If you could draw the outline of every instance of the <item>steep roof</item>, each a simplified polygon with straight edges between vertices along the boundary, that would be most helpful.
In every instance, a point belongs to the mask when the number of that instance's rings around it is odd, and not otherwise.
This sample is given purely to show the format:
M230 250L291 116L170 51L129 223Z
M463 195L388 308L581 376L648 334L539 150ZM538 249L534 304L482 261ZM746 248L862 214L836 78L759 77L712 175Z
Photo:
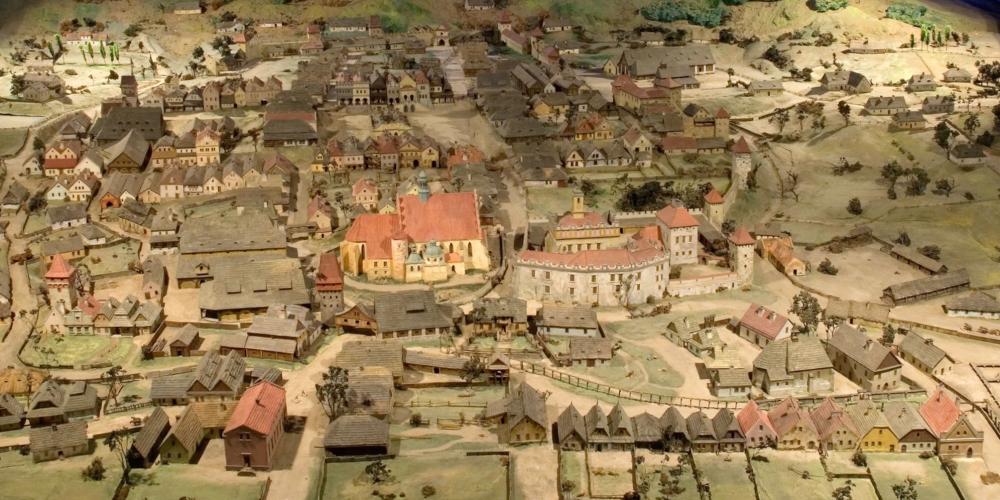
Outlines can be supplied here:
M159 440L170 427L170 418L162 408L157 406L147 419L142 428L134 437L133 447L143 458L149 458L154 448L159 444Z
M380 332L390 332L415 329L451 328L453 324L451 317L441 304L437 303L434 292L430 290L407 290L395 292L377 294L374 298L374 313Z
M751 304L745 312L740 321L740 325L745 327L771 340L774 341L788 322L788 318L772 310L757 304Z
M585 442L587 438L587 431L583 416L575 407L572 403L559 415L557 420L558 438L558 442L562 443L574 433L583 441Z
M193 453L196 449L204 436L204 430L196 412L192 406L188 406L184 410L177 421L171 428L167 437L168 440L171 436L187 451Z
M426 202L416 195L400 196L397 208L402 228L414 242L472 240L481 240L482 236L479 220L479 209L475 193L460 192L456 193L438 193L430 195Z
M968 311L986 313L1000 313L1000 302L996 298L981 291L974 291L968 295L954 298L948 301L945 305L946 310Z
M815 427L808 413L800 407L798 400L793 397L788 397L773 408L768 413L768 417L778 436L783 436L799 423L815 432Z
M526 383L523 383L511 391L510 395L500 400L490 402L486 409L486 418L492 418L506 413L507 419L507 424L511 429L524 420L529 420L543 427L548 428L547 412L544 398L541 393Z
M646 412L644 412L632 418L635 431L635 440L638 442L659 442L663 437L663 430L661 426L660 419Z
M387 340L365 340L346 342L332 364L342 368L357 368L367 366L379 366L389 369L396 378L403 376L403 346L399 342Z
M774 433L774 429L768 417L767 412L763 411L755 401L750 400L741 410L736 416L738 422L743 433L746 434L756 425L762 425Z
M861 436L865 435L875 427L889 428L889 425L882 411L871 400L867 399L847 407L846 411L854 423Z
M900 438L911 432L923 430L930 431L927 425L914 405L908 402L902 401L889 401L884 404L883 410L890 427L895 435Z
M753 365L755 370L764 370L771 381L789 380L795 377L797 373L816 370L828 369L833 367L821 341L817 337L800 335L794 339L788 338L772 342L765 346L755 359Z
M820 438L825 439L841 428L846 428L856 435L859 433L853 422L839 405L831 398L827 397L820 405L813 409L810 415Z
M233 412L224 430L224 434L237 429L245 428L265 436L270 434L278 425L283 425L278 421L283 419L285 410L285 389L266 381L262 381L249 388L241 397Z
M52 261L44 277L47 279L68 279L72 277L75 272L75 270L63 257L59 252L53 255Z
M933 434L939 437L951 430L962 415L962 413L955 399L946 394L942 387L938 387L919 408L919 412L922 417Z
M87 443L89 439L87 435L87 421L74 421L58 425L36 427L31 429L29 433L29 445L33 451L39 451L53 449L67 448L79 446Z
M860 331L843 322L832 334L828 344L848 357L873 372L901 367L901 364L894 354L886 347L870 338Z
M899 345L899 350L903 353L913 357L925 366L934 369L943 360L952 358L945 351L935 345L932 338L926 338L921 336L914 331L909 331L904 337L902 341Z

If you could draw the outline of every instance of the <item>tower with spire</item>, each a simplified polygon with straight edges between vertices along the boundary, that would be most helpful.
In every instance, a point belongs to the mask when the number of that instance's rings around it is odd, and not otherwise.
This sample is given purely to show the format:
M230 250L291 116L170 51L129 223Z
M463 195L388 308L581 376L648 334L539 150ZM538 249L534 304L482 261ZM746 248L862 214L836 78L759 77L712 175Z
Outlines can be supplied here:
M55 254L44 277L47 286L49 303L52 309L64 313L73 308L76 304L77 295L76 286L76 269L63 258L61 254Z
M754 256L755 240L744 227L737 227L729 237L730 266L737 275L739 285L745 285L752 282L754 266Z

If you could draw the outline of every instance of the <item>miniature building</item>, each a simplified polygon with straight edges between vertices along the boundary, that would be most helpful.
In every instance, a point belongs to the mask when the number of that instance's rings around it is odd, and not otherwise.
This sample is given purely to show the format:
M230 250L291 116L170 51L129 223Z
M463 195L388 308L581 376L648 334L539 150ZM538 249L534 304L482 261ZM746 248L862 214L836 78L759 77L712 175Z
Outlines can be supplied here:
M982 455L983 432L973 426L967 414L960 409L955 399L944 393L943 388L938 387L919 408L919 412L929 428L938 439L937 452L940 457L956 457L963 456L968 458Z
M1000 302L992 296L980 291L975 291L968 295L955 298L950 300L944 305L944 309L948 316L957 317L969 317L989 319L1000 319Z
M767 412L761 409L754 400L750 400L741 410L736 417L744 436L746 440L746 446L753 448L761 448L769 446L773 443L777 444L777 434L769 420Z
M978 144L968 143L962 143L954 145L949 154L949 158L953 163L966 166L983 164L986 160L987 156L982 146Z
M61 384L53 380L47 380L38 388L29 401L26 417L33 427L64 423L76 418L95 416L99 413L100 401L95 388L83 381L78 381L67 384Z
M675 407L671 406L664 413L660 418L660 426L663 431L663 443L665 451L671 452L686 451L689 447L691 443L691 437L686 420Z
M824 312L824 317L829 318L834 317L843 319L849 324L854 325L858 322L864 322L879 325L887 324L889 315L890 308L884 304L868 302L862 302L850 300L844 300L831 298L827 303L827 307Z
M688 434L690 438L690 449L695 452L717 452L719 444L714 425L711 419L702 411L698 410L687 417L686 422Z
M48 293L49 303L52 308L63 313L73 308L77 303L76 269L67 262L61 254L55 253L44 277Z
M913 92L934 91L937 87L937 83L931 74L922 72L911 76L907 83L906 88L907 92Z
M902 365L891 351L862 332L849 325L841 324L832 333L827 345L827 352L836 370L866 391L888 391L896 388L900 383Z
M223 433L223 439L225 443L226 469L235 470L250 468L256 470L271 470L274 460L274 456L284 434L284 422L286 415L285 389L268 382L261 382L249 388L241 397L235 408Z
M586 307L570 307L551 304L545 304L538 312L536 321L537 333L541 335L576 336L597 337L601 335L595 312L591 309Z
M527 303L522 299L503 297L501 298L485 298L479 299L473 303L473 310L466 318L466 322L470 324L474 334L479 335L493 336L497 341L509 341L512 337L526 334L528 330Z
M960 292L968 289L970 285L968 272L963 268L945 273L893 285L883 290L883 299L893 305L897 305L920 301L944 295Z
M175 376L159 377L153 379L150 397L154 403L163 406L185 404L190 401L199 402L218 402L235 401L242 390L245 367L245 360L238 352L229 352L223 355L216 351L209 351L202 356L194 373Z
M710 47L703 44L690 44L681 46L655 46L624 50L620 55L612 57L604 66L605 73L609 75L627 75L635 79L649 79L663 75L668 75L672 77L677 74L699 75L715 72L715 61Z
M379 366L370 366L366 367L352 368L348 370L348 400L347 409L348 413L369 415L379 418L386 418L392 411L395 394L392 372L387 368Z
M954 96L949 95L947 96L929 96L924 99L922 103L921 110L924 114L952 113L955 109L955 100Z
M946 70L943 75L943 81L950 83L971 83L972 79L972 74L968 71L957 67L953 67Z
M34 463L65 458L73 456L86 454L90 452L90 440L87 435L87 422L70 422L58 425L54 424L31 429L29 436L29 443Z
M712 370L712 375L711 388L714 395L720 398L745 398L751 391L752 383L748 371L744 368L734 367L736 368L724 368Z
M569 340L569 350L567 356L569 363L576 366L583 366L592 367L604 364L612 358L614 347L614 341L606 338L584 337L571 337Z
M901 358L912 364L918 369L935 377L939 377L950 372L955 363L954 359L939 347L935 346L932 339L923 337L913 331L909 331L898 345L898 351Z
M788 397L768 411L768 418L776 432L778 449L816 449L819 445L819 436L815 425L808 412L800 407L798 400L792 397Z
M904 401L886 401L883 407L883 411L893 433L898 439L899 451L915 453L932 452L937 446L936 439L914 405Z
M582 451L587 445L587 427L583 416L572 403L559 415L556 423L557 437L557 443L562 450L569 451Z
M871 92L872 88L872 84L870 80L863 75L854 71L840 70L826 72L821 78L820 81L822 88L826 91L843 91L852 94L858 94Z
M740 320L737 326L739 335L759 346L763 347L774 341L791 337L792 324L786 317L767 308L756 304L751 304Z
M488 403L484 415L485 419L498 423L498 439L500 443L509 444L525 444L545 442L547 438L548 419L544 396L538 391L526 384L521 384L510 391L509 395L502 399Z
M780 95L784 93L783 83L779 80L758 80L750 83L747 88L748 90L748 94L752 96L769 96Z
M854 423L859 435L858 444L858 449L864 452L894 452L898 447L898 438L893 432L885 416L878 406L868 398L846 408L847 412Z
M475 193L430 193L425 174L418 175L419 195L405 195L398 198L397 213L379 214L361 214L353 223L340 247L343 271L350 275L364 275L370 279L385 278L410 282L433 282L444 281L454 274L464 275L467 270L488 270L491 263L486 248L484 233L479 220L479 204Z
M190 463L195 456L205 436L203 427L193 407L188 405L172 426L160 446L159 454L161 463Z
M146 419L141 430L136 434L126 456L131 467L138 468L150 468L159 456L159 447L170 431L170 418L160 407L156 407Z
M890 116L908 109L907 105L903 96L888 96L886 97L869 97L864 106L865 110L868 114L875 115Z
M445 306L437 303L434 292L429 290L411 290L397 292L377 294L374 298L374 315L377 326L377 338L397 338L432 335L448 334L452 332L454 325L449 309Z
M850 451L856 448L860 435L852 420L832 398L826 397L822 403L811 411L810 415L818 434L821 449L828 451Z
M404 350L402 344L393 340L366 340L362 341L353 341L345 342L341 351L331 365L350 370L365 367L381 367L389 370L395 382L401 382L404 370L403 357Z
M0 394L0 431L14 430L22 428L25 418L25 411L21 403L13 395L6 393Z
M779 397L787 395L812 394L832 391L834 378L833 367L821 341L817 337L802 335L794 336L767 344L755 359L752 374L753 383L766 393L773 397Z
M390 446L389 431L389 422L367 415L342 415L328 425L323 441L323 445L328 454L335 456L368 456L375 457L388 455Z
M325 318L330 317L343 309L343 277L338 258L335 253L326 253L321 255L315 278L315 290L319 302L321 314Z
M790 237L786 237L764 239L759 242L759 253L775 266L775 268L789 276L801 276L805 275L808 269L807 264L796 256L793 243Z
M719 410L713 418L712 422L718 442L718 451L723 452L741 452L745 449L746 443L746 438L736 417L731 410L724 408Z

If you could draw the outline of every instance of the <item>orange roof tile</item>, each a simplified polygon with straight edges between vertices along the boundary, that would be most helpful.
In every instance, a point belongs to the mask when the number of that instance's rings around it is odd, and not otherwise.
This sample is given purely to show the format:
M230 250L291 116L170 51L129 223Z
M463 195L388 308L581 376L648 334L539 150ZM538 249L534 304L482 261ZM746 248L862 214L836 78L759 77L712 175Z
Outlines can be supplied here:
M713 187L704 197L705 202L709 204L720 204L724 203L723 197L720 192Z
M669 228L696 227L699 225L697 221L689 212L685 207L676 207L668 205L657 212L657 218L665 224Z
M736 415L737 420L744 434L748 433L753 427L759 423L774 432L774 429L767 415L767 413L760 409L756 401L750 400L746 406Z
M736 245L754 245L755 241L754 239L745 228L741 226L737 228L729 237L731 242Z
M269 435L282 422L275 422L284 418L286 403L284 389L267 381L262 381L249 388L241 397L230 418L223 433L226 434L241 427L263 435Z
M954 399L944 393L942 388L938 387L935 391L919 408L919 412L932 431L936 436L940 436L950 430L958 420L961 415L961 411Z
M321 254L315 281L315 286L318 291L329 291L342 289L343 285L343 275L337 255L333 252Z
M397 205L402 228L409 237L415 242L471 240L482 240L482 231L480 226L478 201L474 192L458 192L456 193L438 193L430 195L426 202L416 195L407 195L399 197Z
M786 317L761 305L755 304L751 304L745 312L740 321L740 325L748 328L772 340L774 340L788 321Z
M52 261L45 275L45 279L68 279L72 277L76 270L62 257L62 255L57 253L53 257Z
M748 154L752 153L751 148L744 136L740 136L738 140L735 142L731 148L731 152L739 154Z
M568 213L559 219L557 226L558 229L564 229L584 227L592 227L607 226L608 224L602 215L596 212L585 212L581 214Z
M400 229L400 218L398 214L361 214L355 220L345 235L345 241L360 243L366 243L366 258L379 260L391 258L390 237Z

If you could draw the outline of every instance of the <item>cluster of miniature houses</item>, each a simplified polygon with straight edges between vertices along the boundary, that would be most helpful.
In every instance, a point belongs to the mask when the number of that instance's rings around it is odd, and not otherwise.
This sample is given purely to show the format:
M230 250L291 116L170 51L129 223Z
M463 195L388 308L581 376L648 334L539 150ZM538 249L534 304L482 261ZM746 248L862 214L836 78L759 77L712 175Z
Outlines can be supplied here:
M879 404L868 398L844 405L831 398L826 398L813 408L806 408L794 397L769 402L767 410L752 400L736 413L724 407L710 417L702 410L694 411L686 417L675 407L670 407L659 417L646 413L629 417L619 402L607 414L597 403L584 414L571 404L560 413L551 431L553 441L562 450L570 451L587 449L595 451L631 450L638 447L669 451L720 452L740 452L749 448L775 447L780 450L862 451L867 452L936 453L942 457L972 457L982 455L983 433L975 428L956 400L939 387L920 405L904 401L887 401ZM490 402L483 416L498 425L498 437L501 442L514 445L546 442L549 438L549 419L544 395L526 384L521 384L502 400Z

